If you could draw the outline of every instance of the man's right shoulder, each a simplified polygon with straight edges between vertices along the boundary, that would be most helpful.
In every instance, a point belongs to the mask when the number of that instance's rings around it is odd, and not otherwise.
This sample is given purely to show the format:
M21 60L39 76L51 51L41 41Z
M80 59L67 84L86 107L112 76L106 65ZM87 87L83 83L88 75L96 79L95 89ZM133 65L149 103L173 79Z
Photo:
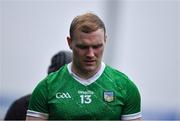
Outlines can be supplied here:
M62 84L65 79L64 78L69 76L69 72L68 71L67 66L63 66L65 67L60 68L58 71L54 72L51 73L38 83L37 87L40 88L44 87L50 89L51 88L52 90L53 86L55 86L61 84ZM62 83L59 83L60 82Z
M45 79L46 83L53 83L57 81L62 80L64 76L67 76L68 72L67 66L63 66L63 67L56 71L49 74Z

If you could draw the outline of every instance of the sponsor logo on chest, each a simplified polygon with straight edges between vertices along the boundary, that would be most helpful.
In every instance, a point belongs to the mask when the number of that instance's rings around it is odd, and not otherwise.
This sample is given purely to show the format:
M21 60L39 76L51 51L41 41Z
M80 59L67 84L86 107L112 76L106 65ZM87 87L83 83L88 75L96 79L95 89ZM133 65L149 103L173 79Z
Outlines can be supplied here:
M56 93L56 98L58 99L62 99L67 98L65 99L71 98L70 94L67 92L60 92Z

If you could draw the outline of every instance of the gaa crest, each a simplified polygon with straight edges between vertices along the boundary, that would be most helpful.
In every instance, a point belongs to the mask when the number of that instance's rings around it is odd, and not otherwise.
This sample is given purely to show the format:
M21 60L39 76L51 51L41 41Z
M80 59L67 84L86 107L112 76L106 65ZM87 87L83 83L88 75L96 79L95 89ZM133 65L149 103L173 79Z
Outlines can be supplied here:
M104 95L104 99L106 102L110 102L114 101L114 92L112 91L104 91L103 97Z

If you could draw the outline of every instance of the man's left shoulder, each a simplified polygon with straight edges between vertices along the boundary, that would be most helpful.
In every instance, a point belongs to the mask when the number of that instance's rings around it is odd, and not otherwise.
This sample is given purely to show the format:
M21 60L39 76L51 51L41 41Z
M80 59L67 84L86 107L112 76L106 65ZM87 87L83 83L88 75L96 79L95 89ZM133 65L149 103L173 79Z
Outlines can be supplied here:
M106 64L105 73L106 73L113 77L114 78L118 78L122 79L129 80L128 76L122 72L114 68L107 65Z
M114 81L113 82L117 83L121 85L127 86L127 85L131 86L135 86L135 84L127 75L120 71L114 68L107 65L106 66L105 72L107 76L108 74L109 78L110 78Z

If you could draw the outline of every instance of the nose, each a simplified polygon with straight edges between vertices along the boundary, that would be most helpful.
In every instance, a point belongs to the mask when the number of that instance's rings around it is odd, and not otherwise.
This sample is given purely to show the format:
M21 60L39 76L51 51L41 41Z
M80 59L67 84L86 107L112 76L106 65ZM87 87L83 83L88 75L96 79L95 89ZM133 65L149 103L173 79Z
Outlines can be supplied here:
M94 55L94 49L91 47L89 47L87 51L87 56L89 57L93 57Z

